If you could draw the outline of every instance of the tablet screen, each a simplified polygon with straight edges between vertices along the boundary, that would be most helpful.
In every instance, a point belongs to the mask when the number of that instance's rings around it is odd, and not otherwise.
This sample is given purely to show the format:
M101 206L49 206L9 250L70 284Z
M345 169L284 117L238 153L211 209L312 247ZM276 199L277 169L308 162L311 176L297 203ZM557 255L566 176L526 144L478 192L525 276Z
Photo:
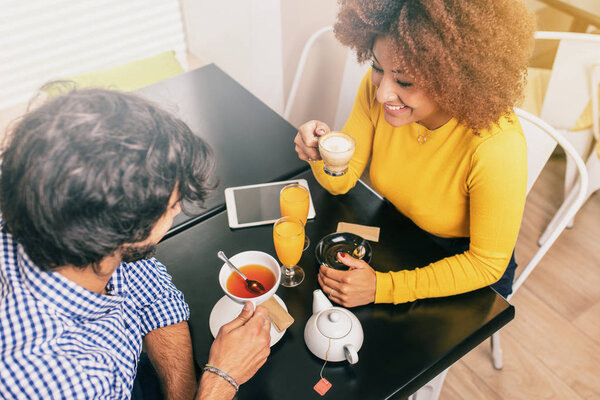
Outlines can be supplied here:
M281 216L279 201L279 197L281 189L288 184L298 182L285 182L285 183L266 186L262 186L234 189L233 191L235 200L236 212L239 224L254 223L252 222L275 220L279 219Z

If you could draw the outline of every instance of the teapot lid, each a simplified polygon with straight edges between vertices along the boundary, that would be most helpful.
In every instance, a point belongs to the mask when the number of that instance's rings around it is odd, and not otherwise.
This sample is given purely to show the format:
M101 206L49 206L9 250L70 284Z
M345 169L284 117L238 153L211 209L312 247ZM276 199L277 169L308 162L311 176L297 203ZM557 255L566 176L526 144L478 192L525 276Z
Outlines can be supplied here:
M317 319L316 323L317 327L321 334L328 338L335 339L341 338L347 335L350 331L352 327L352 322L349 316L343 311L339 309L333 308L321 312Z

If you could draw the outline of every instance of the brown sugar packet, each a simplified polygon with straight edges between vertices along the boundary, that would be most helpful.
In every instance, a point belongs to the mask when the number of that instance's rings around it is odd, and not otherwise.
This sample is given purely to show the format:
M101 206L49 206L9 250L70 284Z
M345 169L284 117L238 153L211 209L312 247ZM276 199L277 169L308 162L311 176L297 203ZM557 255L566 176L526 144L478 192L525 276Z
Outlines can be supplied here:
M362 225L343 222L339 222L337 228L337 232L346 232L353 233L360 236L365 239L374 242L378 242L380 229L379 227L375 227Z
M294 322L294 318L288 313L274 297L271 297L260 305L264 306L268 309L270 318L277 332L281 332L288 328Z

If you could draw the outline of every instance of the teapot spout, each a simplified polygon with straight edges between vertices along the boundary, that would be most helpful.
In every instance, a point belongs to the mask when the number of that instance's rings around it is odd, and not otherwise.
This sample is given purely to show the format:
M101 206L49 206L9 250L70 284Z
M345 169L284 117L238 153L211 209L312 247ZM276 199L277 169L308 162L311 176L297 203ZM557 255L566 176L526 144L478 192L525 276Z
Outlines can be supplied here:
M334 306L332 304L329 300L325 295L320 289L317 289L313 291L313 304L312 308L313 314L315 314L326 309L331 308Z

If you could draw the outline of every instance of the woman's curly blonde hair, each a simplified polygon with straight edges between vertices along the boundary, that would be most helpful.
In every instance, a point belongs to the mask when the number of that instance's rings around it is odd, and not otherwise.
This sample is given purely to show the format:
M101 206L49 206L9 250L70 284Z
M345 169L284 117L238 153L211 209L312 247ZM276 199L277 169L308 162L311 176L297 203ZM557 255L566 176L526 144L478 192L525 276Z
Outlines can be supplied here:
M356 51L360 62L371 60L374 41L379 36L388 36L392 38L396 50L393 58L397 67L418 87L424 90L440 108L471 128L476 130L488 128L502 116L507 115L521 98L526 79L526 69L533 46L534 18L521 0L340 0L340 9L334 31L340 42Z

